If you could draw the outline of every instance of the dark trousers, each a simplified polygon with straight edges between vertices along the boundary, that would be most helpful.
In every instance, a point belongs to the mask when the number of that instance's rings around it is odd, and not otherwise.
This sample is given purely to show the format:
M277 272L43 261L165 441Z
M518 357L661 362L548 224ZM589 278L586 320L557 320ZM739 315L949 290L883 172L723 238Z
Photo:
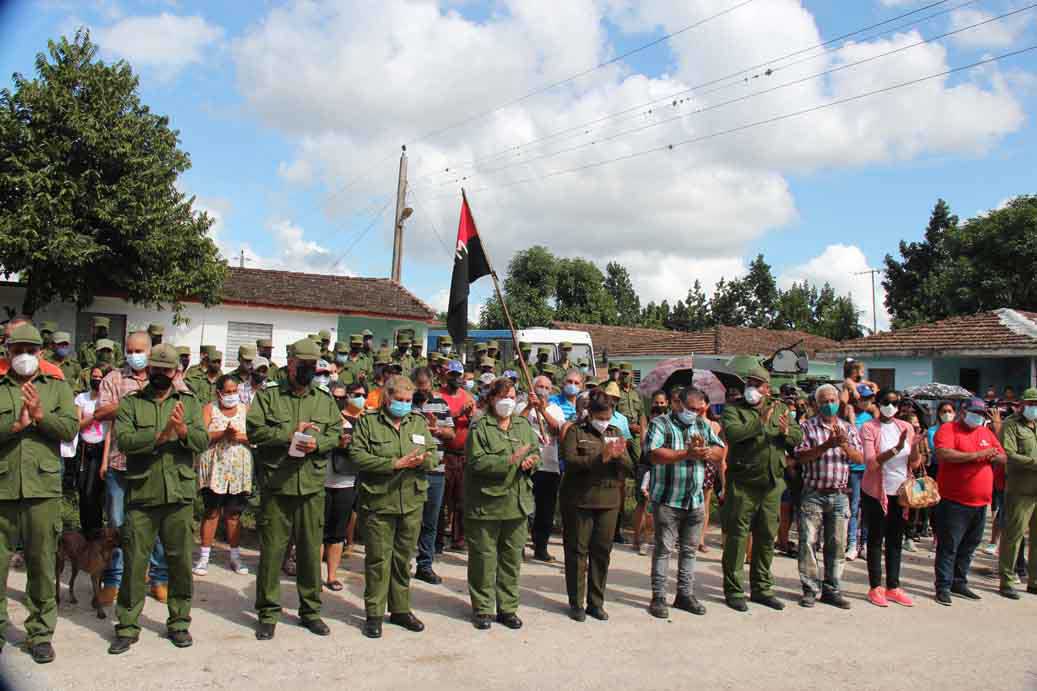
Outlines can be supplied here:
M436 472L427 473L428 487L422 514L422 523L418 543L417 565L419 569L431 569L433 564L438 529L445 487L445 474Z
M533 524L533 538L534 548L538 551L546 549L553 527L561 475L553 472L537 471L533 477L533 486L535 509Z
M875 588L882 585L882 571L883 545L885 549L885 566L886 588L892 590L900 587L900 574L905 523L902 509L898 503L898 497L894 495L887 495L888 505L888 512L884 514L879 500L864 493L862 497L862 512L868 532L867 547L867 559L869 586Z
M937 592L948 592L953 587L962 587L966 585L972 558L975 550L981 543L985 528L986 506L975 507L967 506L944 498L936 507L937 546L935 565L935 588Z
M80 469L78 478L79 512L81 531L87 538L93 538L100 534L103 527L103 513L105 498L105 485L99 474L103 453L103 442L96 444L90 444L80 441Z
M600 608L604 606L604 598L615 524L619 514L618 508L606 509L586 509L563 504L564 519L563 524L566 587L571 607L583 607L585 603L589 606Z

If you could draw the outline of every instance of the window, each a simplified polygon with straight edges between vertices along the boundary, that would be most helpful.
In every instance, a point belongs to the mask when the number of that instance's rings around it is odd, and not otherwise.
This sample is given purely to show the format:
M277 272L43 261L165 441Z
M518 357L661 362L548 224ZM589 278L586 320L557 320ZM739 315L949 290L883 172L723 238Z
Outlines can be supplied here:
M635 387L640 385L642 376L642 373L640 369L633 370L634 385Z
M891 368L868 368L868 378L875 383L882 389L895 389L895 369Z
M239 347L243 345L254 345L258 339L272 338L272 324L237 322L228 322L227 339L226 347L223 358L223 366L225 370L237 368L238 364L237 356Z
M94 316L109 317L110 325L108 338L117 342L124 350L126 345L126 315L85 312L79 312L77 317L75 337L77 349L81 344L93 341L93 320Z

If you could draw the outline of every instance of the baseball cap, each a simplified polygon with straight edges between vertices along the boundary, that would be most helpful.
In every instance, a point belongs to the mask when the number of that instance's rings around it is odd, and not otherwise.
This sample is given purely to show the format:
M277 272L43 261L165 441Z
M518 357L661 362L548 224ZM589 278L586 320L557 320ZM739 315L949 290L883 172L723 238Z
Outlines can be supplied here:
M253 370L257 370L264 367L269 368L270 364L268 359L259 355L258 357L254 358L252 362L253 364Z
M450 360L447 365L447 373L453 373L464 374L464 366L460 361L456 360Z
M504 371L502 376L514 380L518 380L519 376L514 370L508 370Z
M987 406L983 398L973 397L965 404L965 409L970 412L987 413Z
M856 388L858 393L860 397L865 398L873 397L875 393L869 385L865 384L859 384Z

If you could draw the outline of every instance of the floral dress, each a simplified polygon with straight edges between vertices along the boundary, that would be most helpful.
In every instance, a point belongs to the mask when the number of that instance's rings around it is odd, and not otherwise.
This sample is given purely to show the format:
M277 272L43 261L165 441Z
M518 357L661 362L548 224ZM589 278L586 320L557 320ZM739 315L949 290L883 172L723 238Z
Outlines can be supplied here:
M253 461L250 447L246 444L222 438L215 442L210 442L210 447L198 458L198 480L200 489L206 489L220 495L250 494L252 490ZM247 407L239 404L234 415L227 417L216 403L210 405L211 417L207 431L211 433L225 431L230 423L238 431L245 431Z

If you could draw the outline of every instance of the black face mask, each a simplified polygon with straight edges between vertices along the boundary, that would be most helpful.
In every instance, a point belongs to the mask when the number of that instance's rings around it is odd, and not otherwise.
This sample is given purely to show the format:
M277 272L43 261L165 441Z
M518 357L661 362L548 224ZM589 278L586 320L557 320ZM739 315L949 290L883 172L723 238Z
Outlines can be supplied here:
M255 385L259 386L263 384L267 378L267 375L254 374L252 378Z
M337 406L340 411L344 410L348 404L348 398L344 397L339 397L335 396L335 402Z
M161 391L165 391L169 389L172 384L172 380L170 376L164 373L155 372L149 375L149 383L154 390Z
M102 380L99 380L91 379L90 384L91 389L95 391L99 390L100 385Z
M154 336L151 338L151 342L152 346L156 346L161 344L162 342L162 336Z
M111 352L104 351L97 353L96 358L96 362L104 364L110 364L113 359Z
M651 412L656 415L668 413L668 406L661 406L655 405L657 406L652 406Z
M316 373L315 366L313 365L297 365L295 375L295 382L301 386L306 386L310 385Z
M454 391L458 390L461 386L461 380L456 377L452 377L447 380L447 386L449 390Z
M190 363L189 358L185 358L180 360L180 362L182 369L187 370L190 365Z

